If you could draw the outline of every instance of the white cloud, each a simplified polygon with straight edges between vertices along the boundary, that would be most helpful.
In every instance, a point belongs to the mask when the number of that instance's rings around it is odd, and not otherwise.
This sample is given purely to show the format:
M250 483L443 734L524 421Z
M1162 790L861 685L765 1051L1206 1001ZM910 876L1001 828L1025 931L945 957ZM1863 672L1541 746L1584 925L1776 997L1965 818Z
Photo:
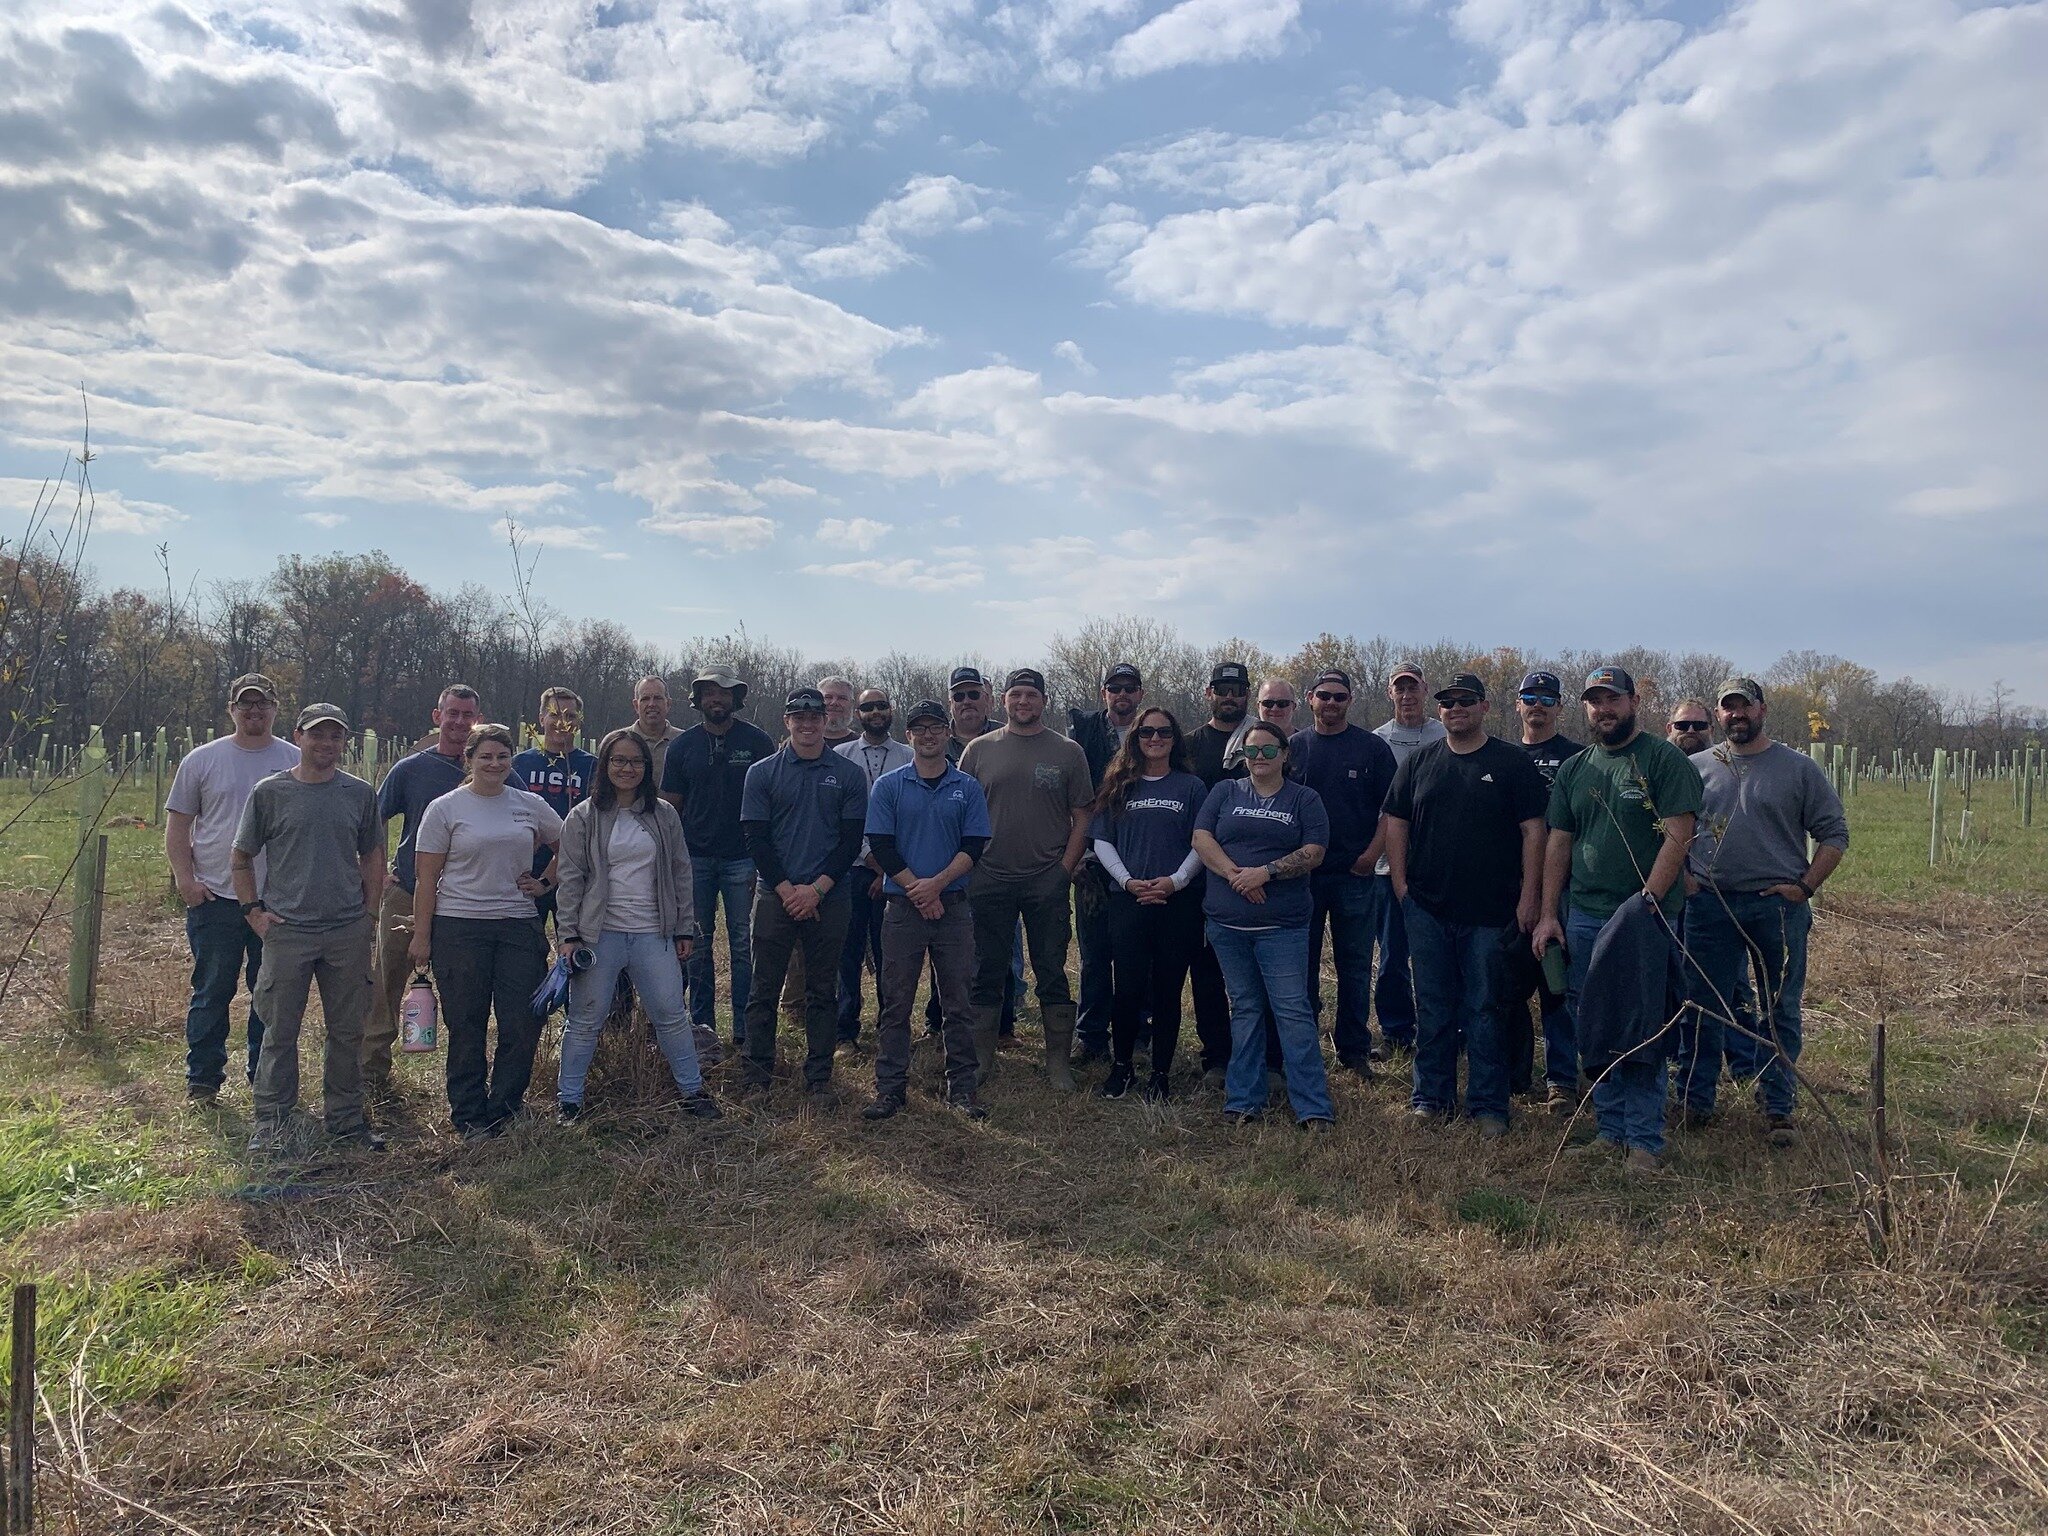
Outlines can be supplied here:
M1078 373L1085 377L1092 377L1097 371L1093 364L1088 360L1082 347L1076 342L1067 338L1055 344L1052 350L1054 356L1067 363Z
M758 497L808 498L818 496L819 492L813 487L778 476L771 476L756 483L752 488L753 494Z
M875 207L863 220L849 240L811 250L800 257L802 265L820 278L877 277L917 260L908 244L950 233L972 233L987 229L997 216L990 208L990 190L951 175L921 175L910 178L896 194Z
M821 520L814 534L822 542L842 545L863 551L869 550L893 529L891 524L866 517L857 517L849 519L831 518Z
M724 553L737 553L765 546L775 538L775 524L767 517L744 514L706 514L659 512L640 520L639 526L648 531L674 537Z
M94 490L82 507L89 520L82 529L88 537L95 534L132 535L156 535L188 520L186 514L161 502L128 496L119 490ZM49 509L42 527L62 537L79 507L75 468L62 487L22 477L0 477L0 505L24 514L41 504Z
M329 511L310 511L299 514L302 521L325 530L331 530L342 526L349 521L346 514Z
M843 580L859 581L882 587L924 592L955 591L979 586L984 579L982 570L971 562L963 560L939 561L906 558L892 561L869 559L832 564L810 564L802 567L803 573Z
M501 519L491 527L492 534L510 548L510 537L515 526L521 547L536 550L570 550L604 553L603 528L594 524L573 525Z
M1120 38L1109 51L1109 69L1118 76L1141 76L1192 64L1218 64L1250 57L1266 57L1278 52L1299 17L1300 0L1185 0Z

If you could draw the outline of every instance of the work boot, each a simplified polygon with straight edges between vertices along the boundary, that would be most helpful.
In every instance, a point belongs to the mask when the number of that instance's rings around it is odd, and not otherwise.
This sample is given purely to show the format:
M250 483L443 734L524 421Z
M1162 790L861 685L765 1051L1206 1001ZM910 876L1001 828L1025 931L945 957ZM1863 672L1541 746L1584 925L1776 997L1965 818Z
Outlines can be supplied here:
M1000 1022L1000 1005L975 1006L972 1011L972 1037L977 1060L976 1088L986 1088L991 1081L996 1062L997 1044Z
M1057 1092L1070 1093L1077 1091L1077 1084L1072 1074L1070 1061L1076 1014L1075 1004L1047 1004L1043 1010L1043 1029L1046 1072L1049 1086Z

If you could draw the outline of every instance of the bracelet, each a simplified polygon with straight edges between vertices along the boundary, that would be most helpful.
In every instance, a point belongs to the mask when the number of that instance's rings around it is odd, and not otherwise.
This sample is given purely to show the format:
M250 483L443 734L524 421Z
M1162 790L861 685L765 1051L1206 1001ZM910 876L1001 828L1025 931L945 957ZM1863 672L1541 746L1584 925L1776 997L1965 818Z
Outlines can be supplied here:
M1813 899L1818 893L1803 875L1795 878L1795 882L1805 893L1809 900Z

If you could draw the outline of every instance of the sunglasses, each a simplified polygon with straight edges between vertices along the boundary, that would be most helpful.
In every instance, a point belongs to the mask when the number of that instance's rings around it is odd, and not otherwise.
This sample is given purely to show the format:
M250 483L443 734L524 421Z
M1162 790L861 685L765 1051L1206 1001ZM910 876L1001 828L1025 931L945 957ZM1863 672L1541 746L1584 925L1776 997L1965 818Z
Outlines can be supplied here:
M1247 695L1248 690L1243 684L1225 683L1209 685L1209 692L1213 695L1219 697L1243 697Z
M1522 692L1517 695L1520 702L1532 705L1538 705L1554 708L1558 706L1561 701L1559 696L1540 693Z
M950 698L955 702L967 702L978 701L984 697L983 692L978 689L968 689L951 692Z
M1260 700L1259 707L1266 710L1289 710L1295 708L1297 701L1292 699Z
M1266 744L1264 745L1247 745L1242 749L1246 760L1260 761L1280 758L1284 749L1277 744Z
M1320 690L1313 693L1312 698L1318 702L1341 703L1348 703L1351 696L1347 693Z
M1671 728L1682 733L1704 734L1709 732L1710 728L1709 722L1702 720L1681 720L1671 722Z
M1440 697L1437 701L1443 708L1468 708L1476 706L1479 702L1476 696L1468 694L1460 694L1446 697Z
M1141 739L1149 740L1170 739L1174 733L1171 727L1161 726L1140 726L1135 729L1135 735Z
M1127 694L1134 694L1142 692L1141 684L1125 682L1103 684L1103 692L1120 695Z
M893 707L891 703L884 701L864 703L858 706L858 712L863 713L890 711Z

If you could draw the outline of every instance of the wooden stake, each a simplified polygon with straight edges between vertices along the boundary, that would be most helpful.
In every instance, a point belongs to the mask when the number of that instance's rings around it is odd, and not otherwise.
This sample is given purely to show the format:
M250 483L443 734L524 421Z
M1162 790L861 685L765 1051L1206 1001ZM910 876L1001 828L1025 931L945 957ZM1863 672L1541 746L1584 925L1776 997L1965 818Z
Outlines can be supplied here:
M6 1530L10 1533L32 1532L35 1518L35 1450L37 1287L33 1284L19 1284L13 1289L11 1318L12 1378L9 1396L8 1455L5 1483Z

